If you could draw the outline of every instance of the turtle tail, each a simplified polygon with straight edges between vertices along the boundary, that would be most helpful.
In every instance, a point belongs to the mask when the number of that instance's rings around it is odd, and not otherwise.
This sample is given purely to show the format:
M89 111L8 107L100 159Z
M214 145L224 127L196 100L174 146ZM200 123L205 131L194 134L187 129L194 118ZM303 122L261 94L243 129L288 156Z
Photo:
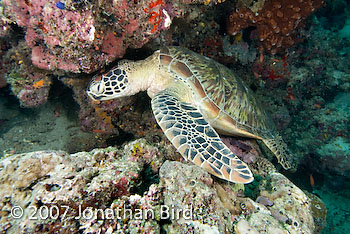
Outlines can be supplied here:
M271 150L276 157L278 161L283 167L286 170L291 170L296 169L296 164L295 159L288 148L286 144L283 140L281 136L278 134L273 138L269 139L264 139L262 140L267 147Z

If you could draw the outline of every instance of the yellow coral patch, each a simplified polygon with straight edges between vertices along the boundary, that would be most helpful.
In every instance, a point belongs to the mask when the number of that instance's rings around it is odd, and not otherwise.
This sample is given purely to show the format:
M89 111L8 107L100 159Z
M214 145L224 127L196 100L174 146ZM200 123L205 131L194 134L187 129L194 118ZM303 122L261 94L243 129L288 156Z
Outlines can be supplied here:
M139 143L137 143L133 145L132 154L134 156L138 157L142 157L143 155L143 150Z

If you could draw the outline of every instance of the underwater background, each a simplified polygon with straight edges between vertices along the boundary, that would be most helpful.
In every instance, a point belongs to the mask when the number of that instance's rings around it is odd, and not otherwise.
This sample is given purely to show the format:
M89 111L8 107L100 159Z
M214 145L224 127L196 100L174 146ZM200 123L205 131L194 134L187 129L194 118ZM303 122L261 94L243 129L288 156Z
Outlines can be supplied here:
M0 230L6 233L17 233L19 229L29 233L242 233L248 230L254 233L350 233L350 13L350 2L342 0L217 0L142 0L138 1L116 0L112 1L82 0L0 0ZM253 90L262 107L268 112L286 143L294 154L298 167L296 171L285 171L268 151L251 139L222 136L224 143L252 169L256 181L246 186L221 181L190 163L185 163L158 126L152 112L149 98L146 93L103 102L94 102L86 96L86 88L94 75L106 72L122 59L143 60L161 47L173 45L184 47L211 58L227 66ZM181 208L194 207L192 220L156 217L143 219L132 218L107 220L99 217L92 219L74 219L81 207L157 210L163 205ZM31 207L52 209L58 214L64 213L64 207L69 207L66 217L31 219ZM19 217L14 217L12 211L18 205L24 213Z

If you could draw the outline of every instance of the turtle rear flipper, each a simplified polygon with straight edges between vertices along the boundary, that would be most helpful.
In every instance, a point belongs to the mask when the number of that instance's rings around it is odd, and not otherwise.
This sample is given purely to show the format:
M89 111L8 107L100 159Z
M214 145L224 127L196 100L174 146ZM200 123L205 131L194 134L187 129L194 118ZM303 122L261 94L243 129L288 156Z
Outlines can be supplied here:
M293 155L289 151L287 146L280 135L276 133L275 137L271 139L264 139L262 140L265 145L269 148L276 157L278 161L283 167L286 170L291 170L295 169L296 165L295 164Z
M253 176L248 166L235 155L231 151L221 140L215 131L204 118L198 109L191 104L180 101L172 92L165 90L156 95L152 100L152 108L157 121L167 137L186 160L190 160L197 165L202 167L210 173L220 178L237 183L249 183L253 181Z

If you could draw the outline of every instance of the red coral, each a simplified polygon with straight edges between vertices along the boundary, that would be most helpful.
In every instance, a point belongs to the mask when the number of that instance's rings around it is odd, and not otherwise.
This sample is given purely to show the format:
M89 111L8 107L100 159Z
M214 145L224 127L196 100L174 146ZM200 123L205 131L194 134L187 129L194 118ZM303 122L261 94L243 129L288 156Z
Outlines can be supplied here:
M115 36L114 33L110 32L106 34L106 35L101 46L101 51L105 53L110 57L113 58L117 57L121 57L124 55L126 47L125 47L123 42L124 36L118 37Z
M163 1L161 0L157 0L153 2L152 1L149 3L148 8L145 8L144 10L146 14L148 11L150 16L149 21L152 25L153 23L153 27L151 32L154 33L158 28L158 27L162 20L161 17L162 14L160 6L164 5ZM156 9L157 7L158 9L158 10Z
M118 190L117 191L117 197L120 197L124 195L128 195L130 194L129 189L130 189L129 184L129 179L126 177L121 177L117 182L116 180L115 186L116 186Z
M238 8L229 16L227 26L227 32L233 36L241 30L251 26L256 27L257 34L259 41L259 49L267 51L273 54L284 51L288 48L298 43L301 39L297 37L297 29L304 26L303 21L311 14L324 5L324 0L268 0L262 9L256 13L247 8Z

